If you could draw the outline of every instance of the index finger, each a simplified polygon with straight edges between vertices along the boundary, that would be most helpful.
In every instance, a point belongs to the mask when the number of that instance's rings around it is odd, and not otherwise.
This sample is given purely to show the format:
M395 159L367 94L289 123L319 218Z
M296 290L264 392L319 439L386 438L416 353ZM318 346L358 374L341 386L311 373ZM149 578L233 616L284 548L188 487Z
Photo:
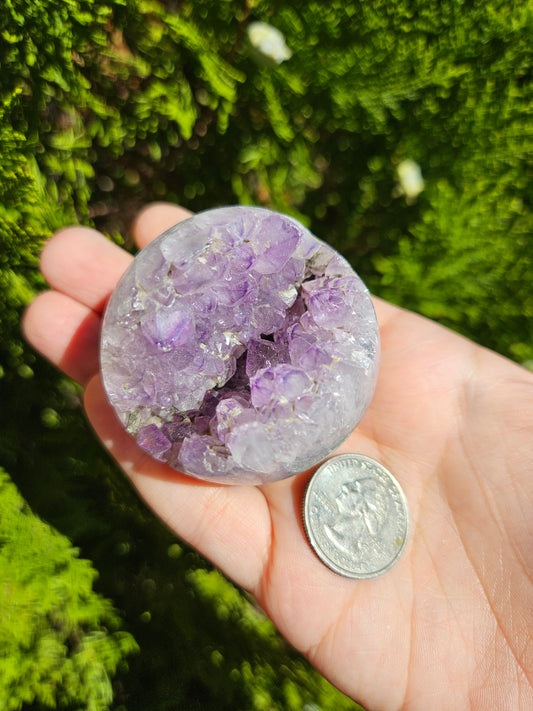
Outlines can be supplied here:
M179 222L192 216L192 212L180 206L168 203L159 202L150 204L141 210L137 216L132 226L132 232L135 242L139 248L143 248L150 242L165 231Z

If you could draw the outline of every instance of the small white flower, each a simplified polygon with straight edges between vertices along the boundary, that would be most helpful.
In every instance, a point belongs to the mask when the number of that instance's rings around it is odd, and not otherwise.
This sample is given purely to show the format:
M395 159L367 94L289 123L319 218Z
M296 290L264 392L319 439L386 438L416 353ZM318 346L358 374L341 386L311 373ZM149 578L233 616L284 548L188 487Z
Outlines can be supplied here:
M284 36L279 30L267 23L261 22L251 22L247 28L247 35L252 51L253 58L260 63L271 65L278 65L292 56L291 50L287 47Z
M415 199L424 189L425 185L420 166L413 159L404 159L397 167L397 171L401 192L405 195L407 199Z

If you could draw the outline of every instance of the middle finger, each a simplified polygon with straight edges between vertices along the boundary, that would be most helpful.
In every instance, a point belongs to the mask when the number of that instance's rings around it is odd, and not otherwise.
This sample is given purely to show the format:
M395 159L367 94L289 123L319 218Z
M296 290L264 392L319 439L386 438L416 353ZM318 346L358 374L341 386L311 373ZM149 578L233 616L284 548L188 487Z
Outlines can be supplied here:
M45 278L52 287L78 301L94 311L101 313L118 280L132 261L132 256L92 228L77 226L66 228L55 234L46 244L41 255L41 270Z

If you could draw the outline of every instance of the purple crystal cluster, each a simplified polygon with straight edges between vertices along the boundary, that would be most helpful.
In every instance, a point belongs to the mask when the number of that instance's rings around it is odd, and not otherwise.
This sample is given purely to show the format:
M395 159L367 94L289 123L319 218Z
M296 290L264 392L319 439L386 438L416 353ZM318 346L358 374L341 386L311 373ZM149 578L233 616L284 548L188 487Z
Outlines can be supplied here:
M344 259L292 218L257 207L229 207L204 212L174 226L141 251L121 280L109 302L104 321L101 346L101 363L106 393L125 427L148 453L176 469L210 481L222 483L266 483L301 472L321 461L346 438L364 414L373 394L379 359L379 334L374 310L366 287Z

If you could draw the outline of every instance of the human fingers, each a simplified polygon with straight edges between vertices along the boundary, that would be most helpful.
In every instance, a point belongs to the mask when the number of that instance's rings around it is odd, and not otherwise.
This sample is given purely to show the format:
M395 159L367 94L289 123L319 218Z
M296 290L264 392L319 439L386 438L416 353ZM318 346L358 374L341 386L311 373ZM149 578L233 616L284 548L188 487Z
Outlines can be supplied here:
M67 375L83 385L97 372L99 365L98 347L100 326L100 316L87 306L64 294L54 291L49 291L38 295L25 312L22 325L24 335L30 344L56 366L62 369Z
M171 227L179 222L192 216L194 214L181 206L163 202L156 202L148 205L139 212L132 226L132 231L135 242L141 249L155 238Z
M107 239L97 231L87 227L77 226L66 228L56 233L46 244L41 255L41 270L45 278L54 289L78 301L98 313L102 312L105 305L118 280L131 262L132 258L128 253Z
M174 531L225 571L237 583L250 590L256 588L268 555L271 528L267 502L258 487L238 486L224 486L203 482L175 471L165 464L157 461L143 451L123 428L107 400L100 376L95 376L88 384L85 395L85 409L93 427L105 446L121 467L150 507Z

